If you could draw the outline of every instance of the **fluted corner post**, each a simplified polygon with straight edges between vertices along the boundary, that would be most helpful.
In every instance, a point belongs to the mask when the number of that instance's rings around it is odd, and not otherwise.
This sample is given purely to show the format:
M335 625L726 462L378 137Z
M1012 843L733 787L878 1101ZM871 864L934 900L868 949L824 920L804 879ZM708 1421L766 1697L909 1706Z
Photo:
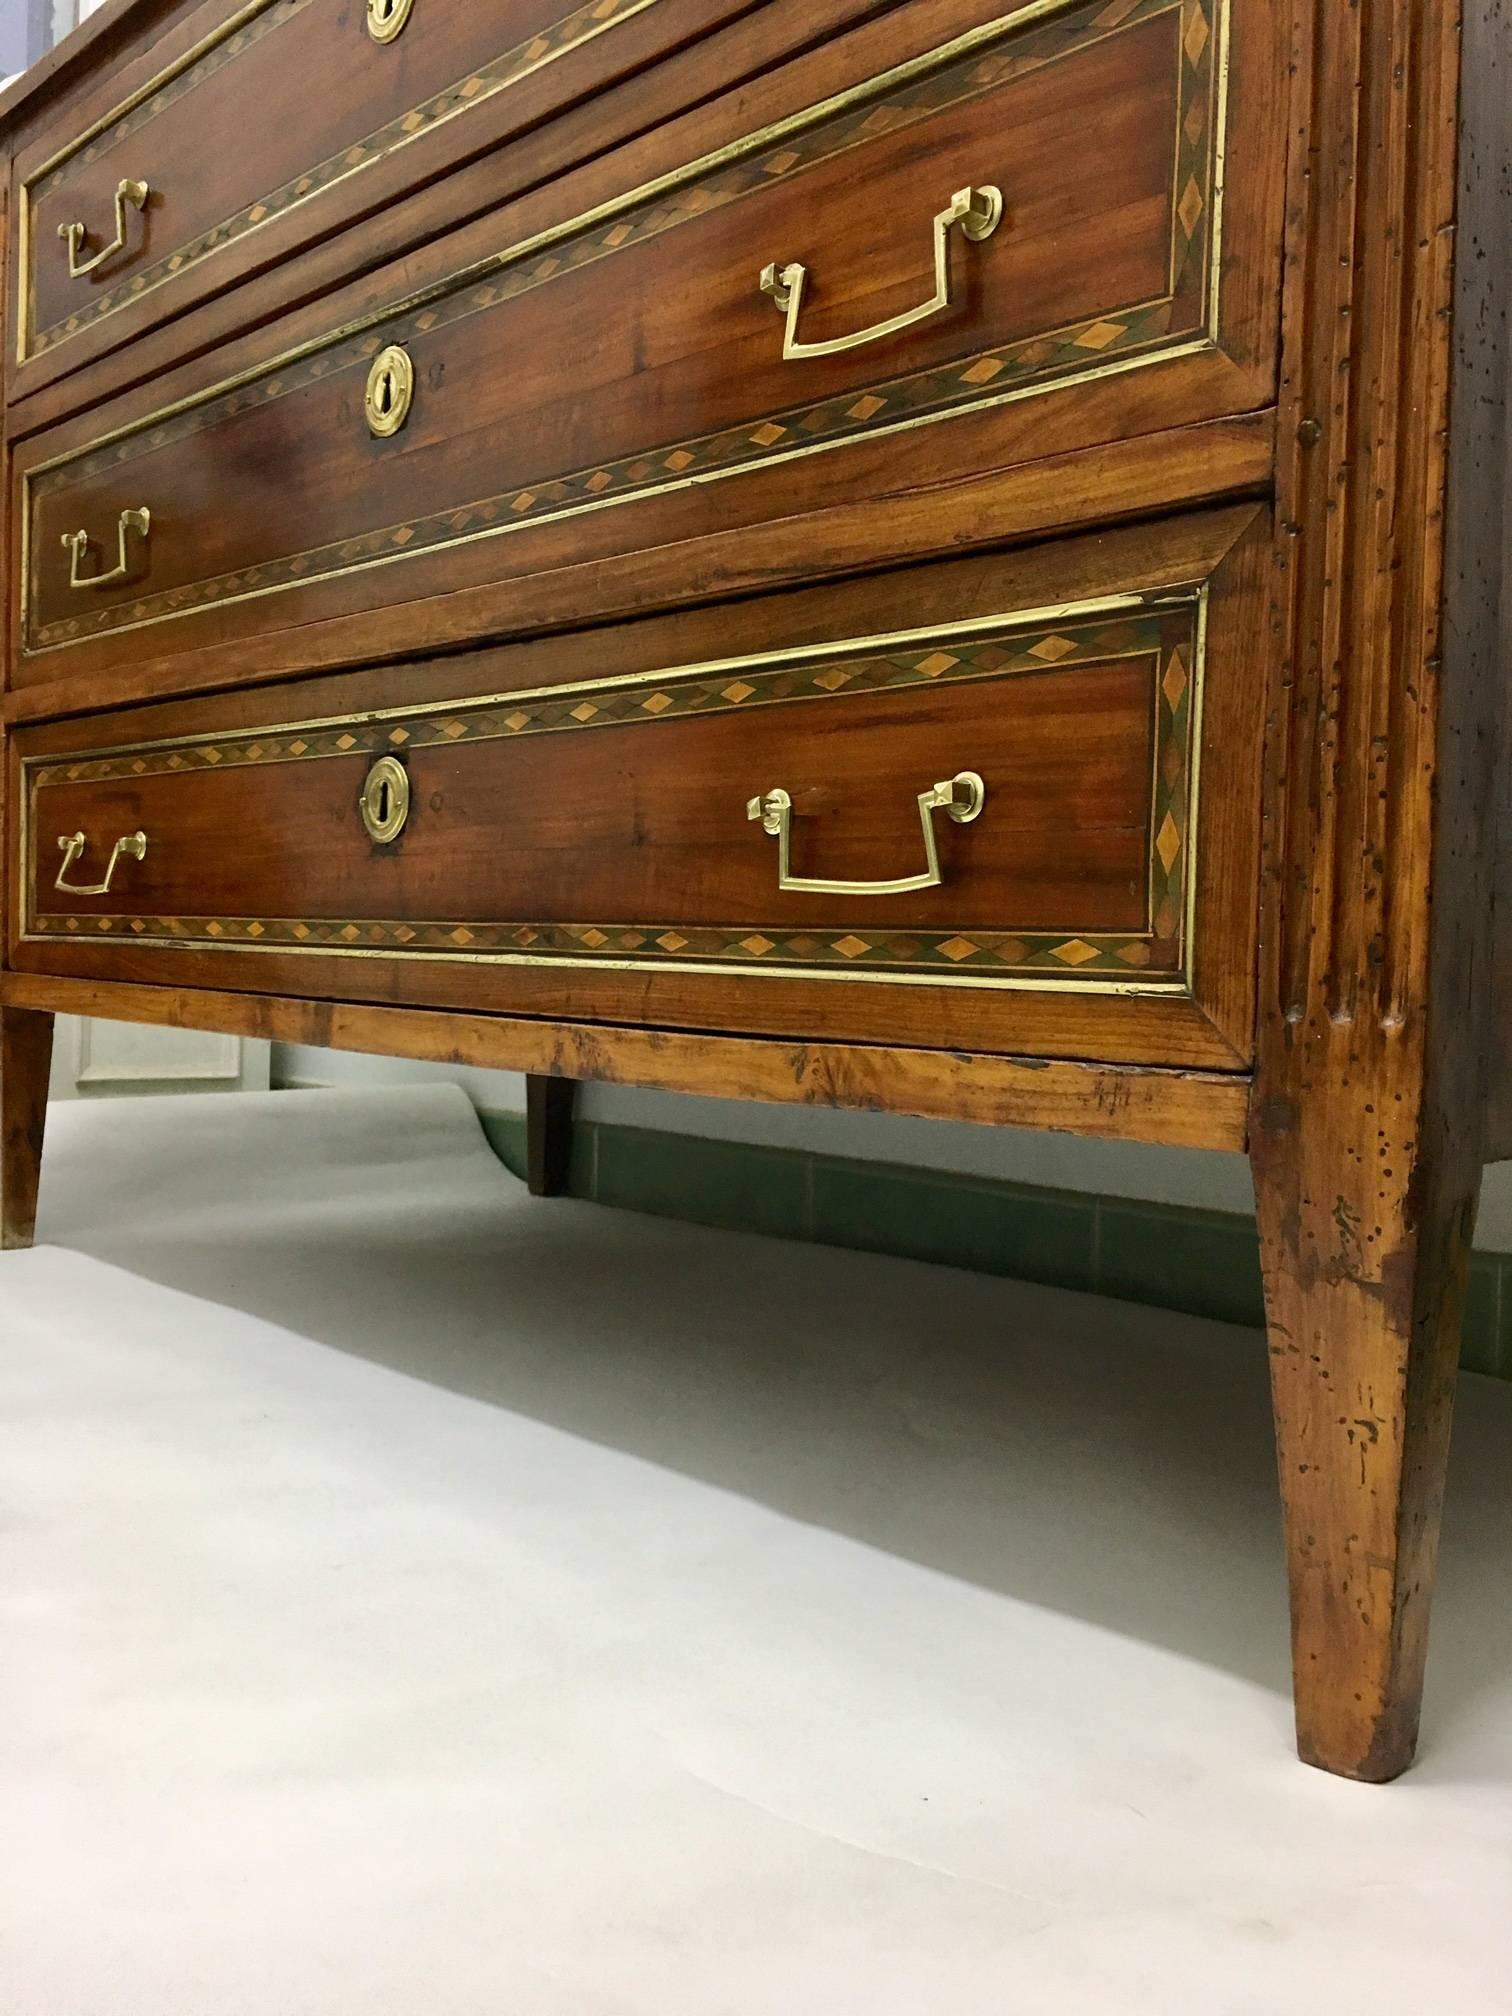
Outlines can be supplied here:
M1454 368L1460 8L1409 0L1295 0L1277 523L1277 607L1284 662L1270 726L1261 924L1260 1027L1252 1132L1290 1576L1299 1750L1307 1761L1353 1778L1389 1780L1414 1757L1465 1283L1482 1165L1492 866L1488 818L1496 741L1495 652L1482 619L1457 615L1450 577L1480 538L1474 497L1450 497L1451 404L1475 401L1475 359ZM1458 303L1462 340L1477 320L1466 263Z

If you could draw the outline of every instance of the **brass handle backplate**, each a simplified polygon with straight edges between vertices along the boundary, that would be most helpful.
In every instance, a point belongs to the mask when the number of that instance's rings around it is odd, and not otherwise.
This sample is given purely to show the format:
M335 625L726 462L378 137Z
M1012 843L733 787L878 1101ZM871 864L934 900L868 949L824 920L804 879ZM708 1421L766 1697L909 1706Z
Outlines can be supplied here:
M124 855L141 862L145 857L148 843L146 832L139 831L116 840L103 881L93 885L76 885L67 880L69 872L87 848L87 837L82 831L69 836L58 836L58 846L65 856L54 885L57 890L76 895L91 896L103 895L110 892L116 868Z
M963 772L917 795L927 865L923 874L891 880L857 881L794 877L790 871L792 800L788 792L780 787L749 800L746 815L779 841L778 881L780 890L808 893L851 895L901 894L938 886L943 882L933 818L935 811L943 811L956 824L969 824L979 817L985 804L986 786L978 773Z
M58 226L58 235L67 244L70 274L74 279L88 276L124 250L127 243L127 209L144 211L151 194L150 184L142 180L123 178L118 184L115 194L116 233L114 239L87 258L81 258L87 239L87 226L79 221Z
M936 288L932 298L919 306L854 334L826 341L801 342L797 334L809 272L803 264L768 265L761 274L760 287L786 316L783 356L787 360L823 357L854 349L889 337L948 308L952 299L949 254L951 228L957 224L968 241L981 242L992 236L1003 219L1004 203L1001 191L993 185L962 189L934 219Z
M407 350L398 345L391 345L381 351L371 367L365 392L364 409L369 430L375 438L388 438L397 434L407 422L413 403L415 382L413 362Z
M393 41L403 32L412 12L414 0L367 0L366 11L368 31L375 41L386 44Z
M151 510L143 508L122 510L118 523L118 563L111 571L90 575L80 573L81 563L89 552L91 542L85 529L62 535L62 545L70 555L70 589L77 592L113 587L129 579L133 571L128 542L129 535L134 532L145 542L150 538Z
M388 844L397 838L407 823L411 806L411 790L409 776L403 765L394 757L381 757L373 764L365 781L360 802L361 815L365 829L375 844Z

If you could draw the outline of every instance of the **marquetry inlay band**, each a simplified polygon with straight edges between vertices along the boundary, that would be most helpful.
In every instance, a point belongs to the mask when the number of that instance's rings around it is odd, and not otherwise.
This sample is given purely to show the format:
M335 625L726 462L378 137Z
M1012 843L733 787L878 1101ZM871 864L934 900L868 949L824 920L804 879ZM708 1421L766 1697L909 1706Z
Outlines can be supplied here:
M703 927L674 922L625 924L523 921L133 915L46 911L30 917L29 935L46 939L108 937L149 944L260 950L384 953L569 964L636 963L809 973L846 971L875 977L961 979L1011 985L1015 976L1054 976L1097 984L1138 978L1153 984L1185 984L1204 598L1196 592L1155 606L1115 614L1066 612L1050 625L847 647L798 659L733 661L720 667L510 695L344 721L313 722L28 762L27 823L31 836L47 829L42 793L59 786L130 783L199 772L377 756L469 742L652 726L693 716L815 704L973 682L1005 682L1131 659L1149 663L1153 732L1147 929L1137 933L900 930L870 923L817 931L773 924ZM40 877L32 860L28 885L35 904Z
M355 334L303 354L30 475L28 521L40 500L106 475L191 435L346 371L366 373L383 344L423 345L437 330L500 305L835 157L1155 17L1177 15L1180 75L1168 293L1078 322L705 435L656 446L592 467L553 472L496 494L201 580L35 623L37 554L28 569L26 650L44 651L349 574L744 471L856 438L977 409L1035 389L1162 354L1172 343L1211 333L1218 147L1218 73L1208 0L1098 0L1028 30L1004 30L1006 38L893 88L859 90L851 102L777 141L688 171L690 178L532 252L506 254L486 271Z
M511 87L653 5L658 0L588 0L556 22L497 56L363 137L264 195L149 265L136 268L113 285L99 289L61 321L33 333L23 356L43 354L342 182L382 162L449 121L482 106ZM66 179L142 128L271 33L305 11L313 0L270 0L231 34L217 39L143 98L27 185L24 199L33 209Z

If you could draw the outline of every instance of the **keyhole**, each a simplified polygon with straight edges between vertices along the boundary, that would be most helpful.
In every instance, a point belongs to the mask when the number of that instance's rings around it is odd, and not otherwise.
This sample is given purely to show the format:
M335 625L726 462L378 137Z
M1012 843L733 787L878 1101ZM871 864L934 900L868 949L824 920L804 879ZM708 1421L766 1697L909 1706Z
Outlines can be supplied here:
M406 423L411 405L414 381L412 360L402 346L387 347L376 357L368 376L365 393L365 409L368 427L376 438L387 439L397 434Z
M395 40L404 29L412 8L413 0L368 0L367 17L369 32L377 40L385 43Z
M388 845L397 838L407 824L410 807L410 788L407 774L397 760L385 756L376 764L366 780L361 801L361 816L369 838L377 845Z

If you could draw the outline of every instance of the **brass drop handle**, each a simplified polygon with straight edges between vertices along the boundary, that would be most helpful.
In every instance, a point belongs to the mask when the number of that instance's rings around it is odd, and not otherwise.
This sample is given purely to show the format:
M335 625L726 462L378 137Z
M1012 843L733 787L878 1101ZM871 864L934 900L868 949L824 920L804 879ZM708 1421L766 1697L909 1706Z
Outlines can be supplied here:
M368 30L373 39L380 43L387 43L396 39L406 26L413 8L414 0L367 0L366 13Z
M748 801L747 819L760 821L765 831L779 840L779 886L780 890L822 894L865 895L901 894L939 886L943 881L932 814L942 810L956 824L970 824L979 817L985 804L986 786L978 773L963 772L918 794L918 805L927 862L925 873L893 880L873 881L833 880L792 876L790 867L792 802L789 792L779 787Z
M996 186L986 185L957 191L949 206L934 218L936 288L932 298L916 308L848 336L817 342L801 342L797 334L809 271L803 264L768 265L761 274L760 287L786 316L783 356L785 360L826 357L882 340L947 309L952 298L949 253L951 227L958 224L967 240L978 243L992 236L1002 221L1005 200Z
M88 258L81 258L87 239L87 226L81 221L58 226L58 236L67 243L70 275L74 278L86 277L124 250L127 243L127 209L143 212L152 192L147 181L124 177L118 184L115 194L116 233L114 239Z
M58 836L58 846L65 856L55 883L56 889L70 894L88 896L104 895L110 892L116 868L124 855L141 862L145 857L148 843L146 832L139 831L116 840L104 878L96 885L76 885L67 880L69 872L87 848L87 837L82 831L69 836Z
M128 542L129 534L136 533L145 542L150 538L151 510L143 508L122 510L118 524L118 563L111 571L89 575L80 573L81 563L89 552L91 542L86 529L62 535L62 546L71 555L70 588L76 592L109 588L127 580L133 571Z

